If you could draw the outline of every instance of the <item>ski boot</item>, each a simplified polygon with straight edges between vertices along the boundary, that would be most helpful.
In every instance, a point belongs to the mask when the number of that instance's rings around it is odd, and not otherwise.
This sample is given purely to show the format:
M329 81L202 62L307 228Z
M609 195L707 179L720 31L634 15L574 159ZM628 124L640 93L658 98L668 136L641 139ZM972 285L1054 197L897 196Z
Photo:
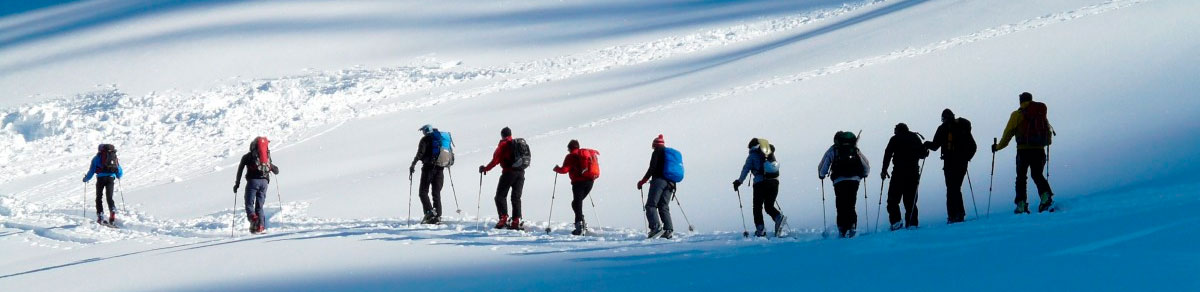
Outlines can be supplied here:
M776 237L784 237L784 227L786 224L786 216L780 214L772 218L775 223L775 227L774 231Z
M1021 201L1023 202L1020 202L1016 203L1016 208L1014 211L1015 214L1020 214L1024 213L1025 214L1029 214L1030 212L1029 207L1027 202Z
M673 235L673 230L664 230L664 231L660 237L666 239L672 239Z
M754 236L757 237L764 237L768 234L764 231L765 227L766 226L762 225L757 225L756 223L756 231L754 232Z
M519 217L512 217L510 222L508 226L508 229L514 230L518 230L523 229L523 224L520 219Z
M572 236L573 235L579 236L584 234L586 229L586 223L582 221L574 223L576 229L571 232Z
M894 231L899 230L904 228L903 224L900 222L895 222L890 225L890 231Z
M111 212L110 210L110 215L108 220L108 224L111 225L115 225L116 220L115 216L115 212Z
M498 222L495 226L494 228L497 229L505 229L507 226L508 219L507 215L500 215L499 218Z
M660 237L664 232L662 229L653 229L655 230L651 230L648 234L647 239L652 239Z
M109 224L105 221L103 216L102 213L98 212L97 215L97 221L95 221L99 224L105 225Z
M435 215L435 216L431 218L431 223L429 224L441 224L441 222L440 215Z
M430 211L426 211L420 223L421 224L433 224L432 221L434 216L434 212Z
M1054 201L1052 199L1053 194L1049 192L1045 192L1040 195L1040 203L1038 207L1039 213L1044 212L1048 210L1052 211Z
M965 221L965 218L957 217L955 218L950 218L947 220L947 224L950 224L961 223Z
M253 234L254 234L258 233L260 229L259 224L260 226L260 221L257 215L255 214L251 214L249 215L248 216L248 220L250 224L249 229L249 231Z

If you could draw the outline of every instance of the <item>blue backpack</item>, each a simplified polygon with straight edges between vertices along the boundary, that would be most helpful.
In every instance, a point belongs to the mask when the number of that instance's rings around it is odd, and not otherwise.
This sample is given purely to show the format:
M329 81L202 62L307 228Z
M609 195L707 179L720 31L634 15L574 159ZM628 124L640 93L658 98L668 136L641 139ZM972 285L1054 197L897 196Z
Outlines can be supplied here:
M433 140L433 145L434 165L440 167L448 167L454 164L453 142L450 133L446 132L442 132L435 129L432 134Z
M684 178L684 171L682 155L678 150L671 148L664 148L664 155L663 178L673 183L681 182Z

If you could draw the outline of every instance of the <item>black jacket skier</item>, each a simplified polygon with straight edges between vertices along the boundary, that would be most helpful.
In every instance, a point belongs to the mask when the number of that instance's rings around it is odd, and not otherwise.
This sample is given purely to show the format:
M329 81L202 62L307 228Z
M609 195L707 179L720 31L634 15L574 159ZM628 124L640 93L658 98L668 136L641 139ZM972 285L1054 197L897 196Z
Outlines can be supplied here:
M442 201L440 196L444 183L443 167L437 166L435 162L437 154L433 152L434 147L433 142L434 139L433 135L438 130L427 124L418 129L424 134L418 143L417 151L410 165L409 172L409 176L410 182L415 171L415 167L418 161L422 163L419 185L419 196L424 216L421 222L423 224L438 224L443 213Z
M890 176L891 180L887 202L887 210L889 214L890 230L896 230L902 228L914 228L918 226L917 194L921 170L918 163L928 155L928 150L923 146L922 139L917 133L911 132L906 124L900 123L895 126L894 135L890 140L885 150L882 166L881 179L889 179L888 170L889 166L894 159L895 165ZM899 205L902 200L905 207L905 215L902 222Z

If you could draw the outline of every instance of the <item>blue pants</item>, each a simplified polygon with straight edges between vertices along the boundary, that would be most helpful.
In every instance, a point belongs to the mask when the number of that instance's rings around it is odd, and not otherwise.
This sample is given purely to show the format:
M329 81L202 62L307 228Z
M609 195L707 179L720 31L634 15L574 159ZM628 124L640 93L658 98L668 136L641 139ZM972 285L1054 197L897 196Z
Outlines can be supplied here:
M245 208L248 218L257 215L258 218L263 218L263 207L266 198L268 187L268 180L264 179L247 179L244 198L245 204Z
M674 190L671 186L669 182L661 178L654 178L650 183L650 187L645 206L647 221L651 230L660 230L673 231L673 226L669 209L669 204L674 194ZM661 228L660 225L660 218L661 220Z

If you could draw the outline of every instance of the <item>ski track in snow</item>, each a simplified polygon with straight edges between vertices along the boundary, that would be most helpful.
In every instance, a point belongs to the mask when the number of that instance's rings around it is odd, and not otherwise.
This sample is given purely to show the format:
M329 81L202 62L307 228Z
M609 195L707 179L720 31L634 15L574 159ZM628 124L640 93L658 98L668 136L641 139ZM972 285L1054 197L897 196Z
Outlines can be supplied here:
M273 133L282 148L298 144L338 128L348 120L431 106L677 56L768 36L887 1L874 1L677 37L673 37L502 67L452 71L460 63L428 61L425 65L373 70L356 69L271 80L261 80L194 94L167 92L132 98L113 88L5 111L0 132L0 156L12 162L0 167L7 175L0 178L0 184L37 174L74 170L92 155L91 148L102 136L121 147L130 170L142 178L132 188L186 179L179 174L190 173L193 178L221 168L213 162L232 157L244 148L241 141L263 131ZM64 249L121 240L175 243L173 238L212 239L228 237L231 226L245 236L242 210L226 209L203 217L186 220L159 220L133 209L121 219L122 229L111 229L93 224L76 199L78 179L73 171L15 194L0 196L0 226L34 236L23 239L33 245ZM538 227L528 234L486 230L486 222L467 220L431 228L425 225L408 226L403 219L328 219L303 216L307 203L293 202L267 210L272 234L403 235L410 239L487 242L499 245L593 241L612 243L642 242L642 232L628 229L602 228L599 236L576 238L565 234L569 224L557 222L554 235L544 235ZM996 27L915 48L910 48L747 84L700 96L683 99L537 135L534 140L665 111L896 60L910 58L1140 4L1151 0L1115 0ZM448 92L435 97L400 98L451 85L491 79L500 80L480 87ZM716 232L681 236L676 242L740 239L740 234ZM817 238L819 231L795 231L799 239ZM182 141L183 148L165 149L163 141ZM23 197L52 198L41 202L26 202ZM256 128L232 127L236 124L267 125ZM1067 249L1059 253L1081 252ZM541 222L542 228L553 223ZM531 253L548 251L524 250Z
M870 66L884 64L901 59L917 57L1011 34L1108 12L1146 2L1151 0L1114 0L1105 3L1084 7L1074 10L1047 15L1013 24L1008 24L985 29L974 33L933 43L917 48L909 48L880 55L839 63L818 69L756 82L731 88L697 97L679 99L668 103L638 110L562 129L547 132L534 136L540 138L564 134L577 130L601 126L646 115L743 94L754 91L784 85L792 84L819 77Z

